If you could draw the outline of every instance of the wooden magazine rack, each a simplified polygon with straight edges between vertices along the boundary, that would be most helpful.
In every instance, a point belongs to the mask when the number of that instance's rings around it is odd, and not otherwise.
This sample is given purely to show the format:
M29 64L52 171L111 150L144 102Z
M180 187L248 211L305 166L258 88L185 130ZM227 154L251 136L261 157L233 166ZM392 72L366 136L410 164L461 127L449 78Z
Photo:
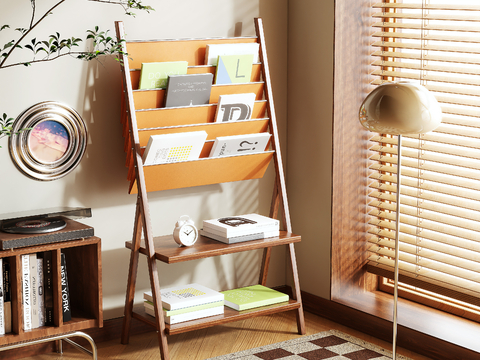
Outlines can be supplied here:
M158 330L159 345L162 359L169 359L166 335L171 335L256 316L292 310L296 310L298 333L305 334L304 318L294 248L294 243L301 240L300 236L292 234L278 135L273 102L262 20L258 17L255 21L257 37L249 37L125 42L123 51L129 54L122 59L123 86L122 119L127 157L129 193L138 193L133 239L125 244L131 251L122 338L122 344L128 343L130 325L132 317L150 324ZM225 307L225 314L171 325L164 323L156 260L173 263L257 249L264 249L259 284L265 285L267 277L271 248L280 245L288 245L293 273L294 289L292 299L287 303L239 312ZM261 178L273 158L276 173L273 195L269 217L278 218L280 210L284 230L276 237L228 245L202 236L190 247L178 247L171 235L153 238L147 192ZM141 62L188 61L188 73L215 73L215 66L204 66L205 48L207 44L258 42L260 46L260 64L254 64L250 83L226 85L213 85L209 105L171 108L163 108L164 89L138 90ZM191 131L204 130L209 134L199 160L148 166L143 166L142 155L150 135ZM216 137L221 136L267 132L272 133L271 150L255 154L213 158L207 157ZM237 94L251 92L256 93L256 100L251 120L226 123L215 123L214 118L219 94ZM156 318L145 314L142 306L134 306L134 296L139 254L146 254ZM122 22L116 22L117 38L125 39ZM196 176L184 176L188 173Z

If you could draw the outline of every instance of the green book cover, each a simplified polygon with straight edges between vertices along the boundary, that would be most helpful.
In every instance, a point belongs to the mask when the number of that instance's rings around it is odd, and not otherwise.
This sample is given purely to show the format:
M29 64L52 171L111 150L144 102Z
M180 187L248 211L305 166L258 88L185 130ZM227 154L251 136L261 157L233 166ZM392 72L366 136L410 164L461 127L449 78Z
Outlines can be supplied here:
M221 292L225 297L225 305L232 308L240 311L273 304L289 301L289 296L280 292L261 285L254 285L247 287L229 290Z
M200 305L196 306L193 306L176 310L168 310L164 308L163 307L163 312L164 316L172 316L186 313L200 310L212 308L225 305L224 304L224 300L219 300L221 301L217 301ZM145 306L150 307L153 311L154 307L153 302L146 300L144 300Z
M187 73L188 61L175 61L173 62L162 62L142 63L141 70L139 85L139 89L166 88L169 75L183 75Z
M218 59L216 71L215 84L249 83L251 79L252 68L253 62L253 54L248 54L244 55L220 55Z

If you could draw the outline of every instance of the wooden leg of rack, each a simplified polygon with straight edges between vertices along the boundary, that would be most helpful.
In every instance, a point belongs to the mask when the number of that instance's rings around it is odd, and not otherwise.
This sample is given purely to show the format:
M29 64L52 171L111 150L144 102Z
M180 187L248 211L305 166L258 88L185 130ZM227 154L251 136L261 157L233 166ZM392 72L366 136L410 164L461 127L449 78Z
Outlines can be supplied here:
M129 334L132 316L134 301L135 289L138 265L140 244L141 242L142 224L142 219L140 215L140 211L139 202L137 202L133 239L133 248L130 257L129 272L127 284L126 299L125 304L124 315L121 339L121 344L128 344L129 340Z
M294 244L290 242L289 246L289 250L291 262L294 285L293 294L294 299L300 302L301 306L297 310L296 316L298 332L300 335L304 335L306 333L303 306L300 289L298 273L295 253Z
M259 284L265 286L266 286L269 264L271 253L271 248L265 248L263 252L262 264L261 265L259 280Z
M168 360L171 358L169 357L168 344L165 329L165 324L163 314L163 309L161 305L162 304L160 294L160 290L158 274L156 260L154 256L148 258L149 271L150 275L151 287L154 303L155 311L155 316L157 324L157 329L161 360ZM147 246L147 252L148 250L148 244Z

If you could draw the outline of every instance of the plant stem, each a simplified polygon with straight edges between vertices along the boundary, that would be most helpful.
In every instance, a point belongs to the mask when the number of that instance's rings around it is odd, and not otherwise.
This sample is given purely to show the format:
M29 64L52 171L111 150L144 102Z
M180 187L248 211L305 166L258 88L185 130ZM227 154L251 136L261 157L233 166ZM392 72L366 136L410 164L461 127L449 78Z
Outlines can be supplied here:
M11 48L10 50L4 58L0 63L0 68L5 68L4 64L11 54L17 47L32 30L42 21L56 8L64 2L67 0L61 0L56 4L49 9L36 23L32 25L33 21L33 15L32 18L32 22L29 28L17 41ZM32 0L33 5L35 2L35 0Z
M61 57L68 55L77 55L84 54L84 52L79 51L77 52L73 52L63 53L51 58L40 59L36 60L28 61L29 65L30 64L41 62L45 62L52 61ZM6 65L1 68L7 68L17 66L22 64L24 63L15 63L7 65Z

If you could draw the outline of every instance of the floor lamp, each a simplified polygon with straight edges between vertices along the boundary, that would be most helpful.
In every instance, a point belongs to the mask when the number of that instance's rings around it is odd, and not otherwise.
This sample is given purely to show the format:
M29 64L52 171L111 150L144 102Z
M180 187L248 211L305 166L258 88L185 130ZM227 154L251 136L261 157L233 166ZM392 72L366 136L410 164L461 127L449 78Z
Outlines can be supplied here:
M369 93L361 105L359 112L360 123L367 129L374 132L383 134L398 135L397 156L397 178L396 201L395 232L394 286L393 331L392 354L394 360L396 359L397 325L398 286L399 266L399 248L400 214L401 166L401 155L402 135L421 134L434 130L441 123L442 115L441 109L435 97L423 86L415 83L405 82L395 82L382 84Z

